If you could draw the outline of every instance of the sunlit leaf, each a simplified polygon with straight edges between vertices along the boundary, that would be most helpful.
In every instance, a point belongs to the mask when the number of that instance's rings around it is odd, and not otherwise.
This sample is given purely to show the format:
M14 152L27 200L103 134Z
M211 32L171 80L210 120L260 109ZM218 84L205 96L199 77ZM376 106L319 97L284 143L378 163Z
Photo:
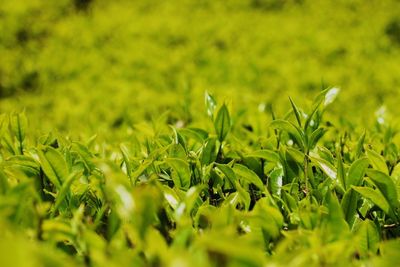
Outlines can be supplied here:
M74 172L67 177L65 181L62 185L60 190L57 195L54 205L53 210L53 216L55 212L56 212L60 205L64 200L69 192L70 192L71 188L70 188L72 183L82 174L78 172Z
M38 155L40 159L41 166L44 172L49 179L56 187L61 187L62 182L67 178L69 174L67 165L65 160L61 153L57 150L51 147L47 147L42 150L38 150Z
M329 89L328 89L325 94L325 97L323 105L326 106L332 103L336 98L340 91L340 88L336 87L334 87Z
M352 186L353 189L358 192L361 196L370 200L371 201L380 208L386 213L389 214L390 212L390 205L380 191L372 189L373 188L367 187L360 187Z
M353 162L350 167L347 174L346 184L346 188L350 188L352 185L357 186L359 186L365 174L366 168L367 168L369 164L369 160L366 158L360 158Z
M190 171L189 166L187 162L181 159L177 158L169 158L165 160L174 170L174 174L172 177L176 186L180 188L187 189L190 187L191 172Z
M368 177L372 180L377 187L382 193L385 198L393 210L394 210L399 206L399 202L396 188L395 184L391 178L392 177L390 177L384 173L376 170L368 170L367 173Z
M330 178L333 180L336 180L337 176L337 172L335 167L330 163L322 158L310 156L311 160Z
M251 183L258 187L260 190L264 190L264 186L261 179L258 177L256 173L249 169L245 166L240 164L235 164L233 168L233 170L237 176L238 176L248 183Z
M205 92L205 102L208 116L213 119L214 111L217 105L216 101L212 95L207 92Z
M283 182L283 178L284 172L282 166L277 166L269 175L268 184L268 188L269 188L271 193L274 194L278 195L280 196L281 194Z
M388 169L385 161L383 157L376 152L372 150L367 149L366 152L366 154L372 165L376 170L383 172L386 174L388 174Z
M301 148L305 147L304 146L303 135L304 135L301 129L296 126L288 121L284 120L278 120L275 120L270 124L272 128L278 129L284 131L288 133L295 138L296 143L300 145Z
M367 220L361 222L356 231L356 233L358 236L358 246L362 255L368 255L369 253L374 254L378 251L380 238L379 235L378 230L376 226L372 221L367 219Z
M265 149L263 150L258 150L245 155L247 156L245 157L251 157L260 158L265 160L268 162L273 162L275 163L280 161L279 155L275 152L271 150L267 150Z

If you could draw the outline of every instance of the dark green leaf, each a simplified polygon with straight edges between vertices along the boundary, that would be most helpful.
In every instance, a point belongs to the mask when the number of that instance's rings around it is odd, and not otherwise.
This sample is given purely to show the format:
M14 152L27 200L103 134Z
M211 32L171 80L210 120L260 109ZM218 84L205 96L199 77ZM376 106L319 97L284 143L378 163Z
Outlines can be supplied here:
M345 219L351 228L356 218L357 208L357 202L359 198L359 195L351 188L349 188L344 195L342 199L341 205L344 215Z
M25 113L18 113L20 114L15 114L11 115L10 120L10 127L14 135L18 142L18 150L20 154L23 154L23 144L25 139L25 135L27 126L27 119L25 115Z
M200 160L203 166L204 165L208 165L213 162L214 162L217 156L216 147L217 149L216 145L217 139L215 138L209 138L205 143L203 146Z
M295 115L296 119L298 123L299 128L300 127L302 126L301 119L301 113L291 98L289 97L290 102L292 106L293 111Z
M217 134L218 138L220 142L224 141L230 130L231 126L230 116L227 108L225 104L219 109L219 110L215 119L214 124L215 130Z

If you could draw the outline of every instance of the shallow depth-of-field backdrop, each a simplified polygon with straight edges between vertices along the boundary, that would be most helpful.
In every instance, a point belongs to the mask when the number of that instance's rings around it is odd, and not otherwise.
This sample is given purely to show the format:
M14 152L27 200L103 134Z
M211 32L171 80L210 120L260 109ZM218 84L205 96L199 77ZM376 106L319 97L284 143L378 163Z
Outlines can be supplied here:
M305 103L322 88L339 85L343 91L335 110L336 116L355 121L368 122L380 106L384 105L394 114L400 114L396 108L400 82L400 3L396 1L294 1L266 0L220 1L125 1L65 0L53 2L30 0L26 1L4 1L0 7L0 77L1 111L6 112L25 108L34 130L50 130L54 128L73 133L113 132L169 110L171 120L182 119L186 121L202 119L198 112L202 107L204 90L212 92L222 100L232 101L236 110L245 107L253 118L260 104L273 104L278 111L285 111L288 107L287 99L289 95L300 103Z
M0 222L0 266L129 266L301 266L388 265L398 263L400 206L397 192L400 184L400 140L397 135L400 125L400 0L383 1L240 0L107 1L103 0L15 0L0 2Z

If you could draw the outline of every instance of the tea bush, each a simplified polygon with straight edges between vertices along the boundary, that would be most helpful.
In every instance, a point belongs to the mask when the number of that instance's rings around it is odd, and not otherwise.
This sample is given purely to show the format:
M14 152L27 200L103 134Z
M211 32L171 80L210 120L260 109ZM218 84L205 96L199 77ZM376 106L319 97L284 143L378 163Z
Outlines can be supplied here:
M323 1L187 1L142 1L64 0L55 2L14 0L0 5L0 193L0 266L360 266L396 266L399 261L399 226L400 140L398 134L399 47L396 43L396 24L399 10L399 1Z

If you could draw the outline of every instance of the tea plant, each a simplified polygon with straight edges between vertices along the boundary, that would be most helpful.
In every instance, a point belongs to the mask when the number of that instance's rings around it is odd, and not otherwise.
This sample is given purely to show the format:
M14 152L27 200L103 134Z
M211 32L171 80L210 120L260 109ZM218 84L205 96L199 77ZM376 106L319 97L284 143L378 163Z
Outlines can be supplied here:
M0 222L3 229L0 240L2 266L52 266L56 265L117 266L130 264L137 266L318 266L367 265L388 266L396 263L399 244L399 182L398 147L394 142L395 132L387 125L380 125L376 131L368 131L355 140L353 134L342 132L322 117L339 92L338 88L330 88L323 91L316 97L309 110L300 108L290 99L292 110L280 119L274 113L267 132L255 139L245 139L237 114L232 113L226 103L219 104L211 94L205 93L205 105L210 127L203 129L188 127L167 127L161 120L153 122L146 135L124 142L118 148L98 143L95 136L86 141L76 141L59 134L47 134L35 140L29 137L29 128L24 112L1 116ZM246 132L252 133L252 127L246 126ZM335 130L339 131L339 135L328 135Z

